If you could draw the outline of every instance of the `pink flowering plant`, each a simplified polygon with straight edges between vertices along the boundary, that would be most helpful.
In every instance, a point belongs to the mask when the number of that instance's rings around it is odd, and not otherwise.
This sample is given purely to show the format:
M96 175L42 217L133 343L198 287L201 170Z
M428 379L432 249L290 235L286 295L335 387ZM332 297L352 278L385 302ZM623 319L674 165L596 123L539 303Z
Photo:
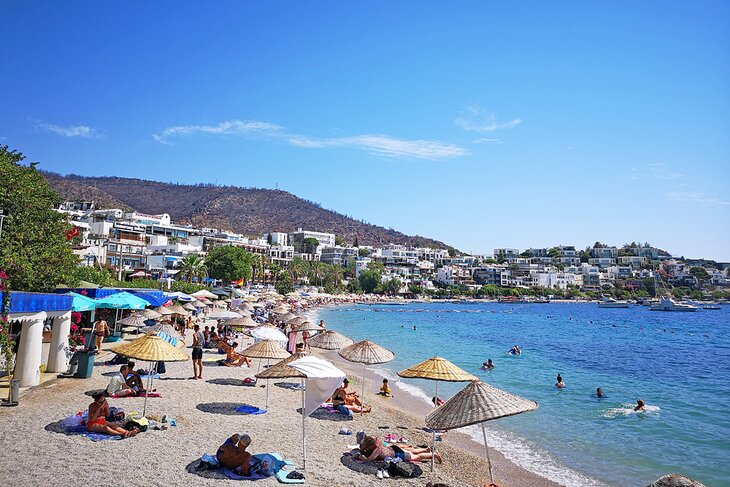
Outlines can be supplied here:
M74 353L77 349L81 349L85 347L85 337L84 337L80 327L81 317L81 313L77 312L73 312L71 316L71 320L69 340L69 351Z

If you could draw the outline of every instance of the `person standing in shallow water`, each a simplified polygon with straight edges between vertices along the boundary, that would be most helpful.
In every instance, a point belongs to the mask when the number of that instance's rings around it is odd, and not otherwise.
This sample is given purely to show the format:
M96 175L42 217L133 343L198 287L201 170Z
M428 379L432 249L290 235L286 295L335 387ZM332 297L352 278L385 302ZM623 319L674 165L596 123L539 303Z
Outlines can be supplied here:
M564 383L562 378L560 374L558 374L556 380L555 388L556 387L560 389L567 387L566 386L566 384Z
M601 387L597 388L596 395L597 398L602 398L603 396L603 392Z

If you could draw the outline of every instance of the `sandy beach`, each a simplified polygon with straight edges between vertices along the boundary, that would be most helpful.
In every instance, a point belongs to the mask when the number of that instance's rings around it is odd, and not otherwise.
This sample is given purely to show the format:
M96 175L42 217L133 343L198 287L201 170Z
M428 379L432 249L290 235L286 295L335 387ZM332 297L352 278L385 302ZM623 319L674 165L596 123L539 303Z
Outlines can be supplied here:
M241 481L203 477L185 470L205 453L214 454L218 446L233 433L247 433L254 439L249 450L255 453L278 452L301 468L301 418L297 410L302 399L299 392L281 387L282 381L270 380L269 412L262 415L242 415L233 411L240 404L249 404L264 408L265 388L238 385L239 380L254 374L255 370L208 365L204 369L204 380L191 380L191 362L167 363L167 373L154 385L163 397L148 399L148 417L172 416L179 424L165 431L149 431L127 440L94 442L83 436L70 436L57 432L59 421L86 408L91 401L85 392L106 387L110 376L118 367L101 365L112 355L106 351L98 359L91 379L59 379L25 393L18 408L0 408L0 449L3 459L0 480L9 485L78 485L81 479L93 479L97 485L210 485L233 484ZM397 393L395 398L383 398L372 394L377 388L377 376L371 373L367 402L374 404L373 413L347 420L339 414L316 412L307 420L307 452L306 484L316 486L358 486L377 485L384 481L374 475L376 468L354 464L342 457L355 437L337 434L341 427L376 435L393 434L407 438L413 444L430 444L430 435L422 430L428 405L403 393ZM432 474L427 463L422 464L423 474L420 478L384 480L402 485L424 486L428 481L440 481L452 486L482 486L488 478L485 460L471 452L484 451L465 436L450 432L438 446L445 462ZM553 484L511 464L495 452L494 459L499 485L540 486ZM109 399L110 405L123 408L126 412L142 410L142 398ZM336 353L322 353L325 357L336 361L354 380L352 385L359 389L359 367L337 360ZM275 478L256 481L258 485L276 485ZM219 359L219 355L207 351L203 360Z

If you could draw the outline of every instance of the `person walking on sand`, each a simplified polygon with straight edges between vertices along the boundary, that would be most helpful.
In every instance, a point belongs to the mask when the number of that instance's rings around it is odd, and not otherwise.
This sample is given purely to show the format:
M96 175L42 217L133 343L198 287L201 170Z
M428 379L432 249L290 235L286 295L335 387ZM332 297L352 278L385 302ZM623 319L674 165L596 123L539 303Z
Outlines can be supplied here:
M193 379L202 379L202 361L204 337L202 332L200 330L200 325L194 325L192 360L194 373Z
M101 351L102 342L105 335L110 333L108 325L106 321L100 317L94 324L95 344L97 351Z

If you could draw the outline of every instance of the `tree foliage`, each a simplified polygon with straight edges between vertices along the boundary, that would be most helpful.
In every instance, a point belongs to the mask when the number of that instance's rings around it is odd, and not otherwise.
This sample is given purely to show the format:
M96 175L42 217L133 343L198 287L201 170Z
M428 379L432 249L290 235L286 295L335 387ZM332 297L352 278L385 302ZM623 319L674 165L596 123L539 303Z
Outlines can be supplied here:
M252 255L245 250L239 247L228 245L224 246L216 247L209 252L206 258L206 264L209 276L215 279L219 279L228 282L242 279L248 282L252 276Z
M23 165L24 156L16 151L10 151L7 146L0 146L0 207L6 215L0 237L0 269L4 269L10 277L10 288L15 290L43 292L53 290L56 285L70 280L78 259L66 241L64 231L70 228L65 216L53 210L54 205L60 201L58 195L52 191L43 176L35 167L36 163L32 163L28 166Z
M368 293L372 293L376 291L379 287L381 282L381 273L375 270L367 269L360 272L358 279L360 286L363 292Z

